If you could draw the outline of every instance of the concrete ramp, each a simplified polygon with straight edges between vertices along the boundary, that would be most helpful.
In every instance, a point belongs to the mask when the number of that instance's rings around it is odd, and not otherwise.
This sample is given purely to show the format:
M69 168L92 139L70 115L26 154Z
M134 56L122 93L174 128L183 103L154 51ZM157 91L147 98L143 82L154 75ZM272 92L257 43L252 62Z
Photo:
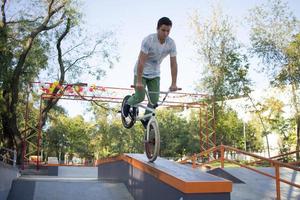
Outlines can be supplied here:
M180 164L161 158L159 158L153 163L148 162L146 156L142 154L126 154L119 157L104 160L99 165L99 170L98 174L100 179L119 181L124 182L132 196L136 200L188 200L229 200L232 189L232 182L224 179Z
M96 200L133 200L132 196L131 196L126 187L123 183L117 183L111 182L101 181L96 178L64 178L42 177L23 177L13 181L12 188L8 197L8 200L74 200Z
M234 184L233 189L231 196L232 200L254 200L261 199L263 200L276 199L276 184L275 180L271 178L257 173L253 171L249 170L245 168L241 168L225 168L224 170L234 176L242 180L246 184ZM281 182L281 200L300 200L300 189ZM280 168L280 174L281 178L285 179L298 184L300 183L300 173L296 171L284 168ZM256 169L269 174L275 176L275 169L272 167L259 167Z
M208 170L207 173L220 177L221 177L228 180L232 181L234 183L239 183L244 184L244 182L238 178L229 173L225 170L221 168L214 168L216 169Z
M12 181L19 176L19 173L17 168L10 165L4 163L0 161L0 200L6 200L9 193L10 187L11 189Z
M98 168L96 167L77 166L61 166L57 164L52 164L47 166L47 175L52 176L64 177L77 178L98 178Z
M14 180L7 200L77 200L81 199L90 200L94 199L101 200L199 200L230 200L230 194L232 190L232 182L210 174L162 158L158 158L154 163L150 163L144 154L125 154L118 157L102 160L97 167L76 167L53 165L47 167L48 176L22 176Z
M66 167L59 167L58 170L58 176L61 177L70 177L87 178L98 178L98 168L96 167L68 167L64 166Z

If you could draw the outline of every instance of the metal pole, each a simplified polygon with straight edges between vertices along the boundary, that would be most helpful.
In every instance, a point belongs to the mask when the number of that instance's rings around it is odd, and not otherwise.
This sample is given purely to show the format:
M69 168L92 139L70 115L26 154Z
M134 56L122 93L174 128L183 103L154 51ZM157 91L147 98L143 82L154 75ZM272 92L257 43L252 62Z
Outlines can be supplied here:
M13 166L16 167L17 156L17 152L15 149L13 152Z
M223 170L224 166L224 151L225 149L223 145L221 145L221 167Z
M27 87L27 93L26 102L25 119L25 129L24 134L22 140L22 169L23 171L25 168L26 152L27 145L26 144L27 131L28 127L29 111L29 99L30 83Z
M199 138L200 148L200 152L198 153L201 153L203 148L202 145L202 133L203 135L202 128L202 117L201 106L199 109Z
M215 100L213 97L213 104L212 102L213 106L212 104L213 108L212 112L213 122L213 139L214 137L213 141L214 139L214 145L215 147L217 142L216 141L216 126L215 111Z
M25 135L23 139L22 137L22 164L21 169L24 170L25 168L25 162L26 148Z
M205 150L208 150L210 148L209 145L209 130L207 129L209 129L208 125L209 127L208 123L209 119L208 118L208 109L209 109L207 105L206 108L206 146ZM208 162L210 159L210 157L208 153Z
M245 126L245 121L243 121L243 127L244 141L245 144L244 145L244 150L247 151L246 138L246 126L245 128L246 124Z
M39 161L40 149L41 132L42 126L41 122L42 120L41 121L42 115L42 105L43 95L42 93L40 100L40 106L39 121L39 128L38 132L37 147L37 170L39 170L39 163L40 165Z
M196 156L195 153L192 157L192 168L196 168L196 162L195 164L196 160Z
M276 200L280 200L281 199L280 188L280 168L279 164L276 163L275 166L276 182L276 193L277 195Z
M215 98L213 97L212 107L212 111L213 125L213 146L215 147L217 144L216 139L217 141L216 136L216 126L215 111ZM215 160L217 156L217 152L215 150L213 154L214 158Z

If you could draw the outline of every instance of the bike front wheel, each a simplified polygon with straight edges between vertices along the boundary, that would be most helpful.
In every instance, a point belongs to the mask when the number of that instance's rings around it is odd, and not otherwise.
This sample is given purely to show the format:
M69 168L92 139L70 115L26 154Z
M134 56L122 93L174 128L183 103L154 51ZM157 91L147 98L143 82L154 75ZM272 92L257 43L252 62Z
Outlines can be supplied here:
M138 112L138 108L132 107L131 106L126 117L124 114L124 108L127 103L127 100L132 96L128 95L126 96L125 96L122 102L121 109L121 117L123 126L128 129L132 127L135 124L136 120L136 116Z
M156 120L155 119L151 119L148 124L147 127L145 135L145 139L144 143L145 151L146 155L150 162L154 162L156 159L159 153L160 149L160 136L158 124Z

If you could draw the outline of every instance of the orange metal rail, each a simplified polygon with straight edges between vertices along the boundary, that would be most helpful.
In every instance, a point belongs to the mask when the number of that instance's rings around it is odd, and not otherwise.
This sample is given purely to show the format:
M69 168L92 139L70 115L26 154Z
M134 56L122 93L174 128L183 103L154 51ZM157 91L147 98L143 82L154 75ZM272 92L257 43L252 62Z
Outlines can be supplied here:
M181 161L179 162L181 163L185 163L191 160L193 168L201 166L208 163L207 162L199 164L200 163L196 163L197 158L201 158L204 156L214 153L220 153L220 157L219 158L214 160L210 160L209 162L216 162L216 161L220 162L221 168L224 168L224 165L225 161L229 162L248 169L260 174L267 176L275 180L276 182L276 199L279 200L281 199L280 184L282 182L295 187L300 188L300 184L299 183L295 183L281 178L280 175L280 168L283 167L291 169L296 171L300 171L300 168L293 165L274 160L253 154L239 149L224 145L221 145L217 146L202 152L199 154L195 154L192 156ZM253 158L258 159L261 161L264 161L268 163L275 168L275 176L271 174L261 171L252 167L247 164L243 164L234 160L229 159L225 158L225 152L227 151L231 151L241 154L249 156Z
M284 154L277 155L269 158L270 159L275 160L273 159L280 160L284 158L284 157L290 155L295 154L299 152L300 152L300 150L296 150L296 151L289 152ZM256 164L260 163L261 161L262 160L257 160L259 161L256 161L249 163L249 165ZM288 163L292 165L296 165L300 164L300 161L296 162L290 162Z
M26 132L28 132L31 128L27 125L29 121L29 114L28 102L29 94L33 89L34 85L38 93L40 93L40 104L38 120L38 126L36 132L37 144L33 146L36 150L37 155L40 155L41 151L42 131L42 126L41 119L44 100L55 99L88 101L93 102L121 103L125 95L133 92L133 88L123 88L102 86L90 85L86 83L66 84L59 85L58 82L54 83L46 82L32 82L28 88L27 103L25 118L25 129L23 132L23 147L22 151L23 159L23 168L24 170L24 165L28 159L26 157L30 153L26 153L27 149L28 138ZM163 107L173 107L196 108L200 109L199 118L200 127L199 132L200 140L203 139L200 143L200 150L206 149L212 146L215 146L215 124L212 125L208 122L209 104L204 100L210 97L205 94L191 93L177 92L175 93L170 93ZM38 159L37 164L37 169L39 168L40 162ZM202 116L201 109L205 111L205 115ZM57 88L58 93L51 93ZM209 118L214 120L214 114ZM148 104L145 100L142 104ZM35 151L29 152L34 153Z

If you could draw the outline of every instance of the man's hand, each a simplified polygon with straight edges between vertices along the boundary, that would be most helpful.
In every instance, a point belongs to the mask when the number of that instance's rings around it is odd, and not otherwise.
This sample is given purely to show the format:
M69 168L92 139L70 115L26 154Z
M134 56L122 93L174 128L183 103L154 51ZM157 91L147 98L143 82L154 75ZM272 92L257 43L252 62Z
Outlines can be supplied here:
M181 89L179 88L175 85L171 85L169 89L171 91L176 91Z
M143 82L137 82L135 86L136 89L140 91L144 89L144 87L142 83Z
M179 89L176 84L177 76L177 63L176 56L172 57L170 57L171 70L171 74L172 80L171 85L169 89L171 92L174 91L180 90Z

